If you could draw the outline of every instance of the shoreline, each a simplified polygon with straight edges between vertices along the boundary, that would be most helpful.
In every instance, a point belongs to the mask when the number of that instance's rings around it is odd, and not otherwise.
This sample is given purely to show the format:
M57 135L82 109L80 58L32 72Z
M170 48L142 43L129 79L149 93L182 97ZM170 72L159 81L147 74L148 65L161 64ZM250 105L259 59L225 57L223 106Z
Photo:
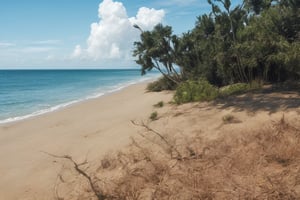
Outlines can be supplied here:
M56 180L64 165L59 162L54 162L54 159L41 152L46 152L57 155L70 155L76 160L81 161L86 159L90 161L98 159L109 152L121 149L128 145L131 137L137 134L137 128L132 125L131 120L148 120L149 116L153 110L153 105L160 101L169 102L172 97L172 93L167 92L155 93L146 93L146 82L135 84L110 94L69 106L59 110L23 120L11 123L0 125L0 159L4 162L0 162L0 190L1 198L8 200L19 199L52 199L53 193L52 189L55 185Z
M0 177L0 197L6 200L24 199L31 199L50 200L55 199L54 189L59 186L60 194L68 194L72 191L76 193L78 188L85 193L84 180L77 182L80 177L73 173L74 167L71 163L65 160L49 156L49 154L60 156L68 155L78 163L87 162L86 169L90 173L97 173L102 159L108 157L121 150L127 149L131 142L131 138L140 138L146 131L141 127L133 125L130 121L143 122L158 132L183 139L187 142L195 136L204 142L215 141L228 137L238 139L246 133L252 133L279 121L283 116L289 121L299 125L300 103L299 93L277 93L247 94L236 96L213 103L206 102L185 104L177 106L166 103L172 100L173 92L166 91L157 93L146 92L146 82L127 87L111 94L79 103L60 110L0 127ZM154 111L158 113L158 120L152 121L148 119ZM160 108L154 108L154 104L162 101L166 104ZM234 120L228 123L223 119L227 116L231 116ZM76 185L75 189L69 186L70 182ZM152 143L144 145L150 145L155 148Z
M112 89L105 92L102 92L98 94L92 94L88 96L78 99L52 106L48 108L40 110L35 111L31 113L19 116L2 119L0 121L0 127L3 126L34 118L37 117L54 112L56 112L62 110L71 106L75 106L78 104L88 101L104 97L111 94L118 92L134 85L139 84L148 83L156 80L160 77L148 77L146 78L142 78L138 80L133 80L128 82L123 85L125 86L119 86L116 88L112 88Z

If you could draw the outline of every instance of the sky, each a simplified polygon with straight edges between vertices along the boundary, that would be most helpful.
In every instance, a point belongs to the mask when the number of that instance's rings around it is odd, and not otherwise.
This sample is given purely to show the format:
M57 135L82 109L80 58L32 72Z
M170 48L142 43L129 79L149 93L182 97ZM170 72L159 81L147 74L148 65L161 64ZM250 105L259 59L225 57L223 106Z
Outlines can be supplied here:
M206 0L92 0L0 0L0 69L14 69L37 68L45 69L52 68L58 69L75 68L133 68L137 67L132 56L133 42L139 40L139 31L131 26L136 23L145 30L151 30L156 24L161 23L172 26L174 33L179 35L192 29L196 20L197 16L210 12L210 6ZM239 0L232 0L232 4L238 4Z

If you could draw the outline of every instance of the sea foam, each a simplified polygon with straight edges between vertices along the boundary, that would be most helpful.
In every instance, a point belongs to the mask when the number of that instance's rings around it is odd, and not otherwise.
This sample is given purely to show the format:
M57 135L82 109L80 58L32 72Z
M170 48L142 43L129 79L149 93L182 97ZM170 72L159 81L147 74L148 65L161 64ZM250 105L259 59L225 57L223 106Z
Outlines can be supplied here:
M85 91L83 95L74 95L74 97L70 99L64 99L65 94L57 94L62 96L60 100L63 102L59 103L47 102L47 99L40 102L36 102L37 104L32 106L37 106L37 108L32 111L32 109L24 112L21 114L18 113L18 110L9 110L12 116L0 119L0 124L10 123L30 118L34 117L59 110L75 104L81 102L92 99L98 98L104 95L119 91L131 85L150 80L158 78L160 74L156 73L151 74L148 76L140 76L137 70L137 75L133 76L132 75L127 77L125 75L128 71L124 70L121 74L123 80L114 80L119 77L115 75L110 79L109 73L105 73L105 81L102 81L100 86L95 84L93 87L89 87L87 88L83 87L74 89L81 90L89 90L89 92ZM25 90L28 90L28 88L23 88L18 91L20 93ZM44 105L42 106L47 108L38 109L38 105ZM47 93L47 89L46 89L40 93ZM131 74L135 71L132 70L128 70ZM101 70L97 71L101 77ZM109 72L114 73L117 71L110 70ZM114 81L114 84L109 84L110 81ZM0 112L1 110L1 106L6 106L0 104ZM47 80L46 83L42 81L44 85L47 84ZM62 92L60 89L56 92ZM54 87L56 84L51 83ZM56 71L56 73L60 73L60 71ZM8 100L6 105L10 103ZM1 77L1 70L0 72L0 79ZM0 91L0 98L2 97ZM49 71L52 73L53 75L53 71ZM19 96L24 96L23 94ZM57 81L60 82L60 80ZM0 115L1 118L1 112Z

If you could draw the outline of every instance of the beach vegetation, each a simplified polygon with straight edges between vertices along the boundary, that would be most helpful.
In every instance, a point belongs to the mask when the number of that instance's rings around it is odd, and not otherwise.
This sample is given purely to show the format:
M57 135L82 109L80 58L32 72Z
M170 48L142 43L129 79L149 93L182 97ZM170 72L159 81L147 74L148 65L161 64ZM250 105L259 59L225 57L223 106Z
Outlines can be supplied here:
M251 83L238 83L232 84L218 88L215 86L211 84L206 80L205 79L201 79L197 81L194 81L190 80L182 83L178 86L175 92L174 99L177 104L188 103L188 102L207 101L211 101L217 99L215 98L220 98L227 97L233 95L243 94L252 91L256 91L262 88L262 83L255 81Z
M219 91L219 97L226 97L232 95L242 94L246 92L258 90L262 88L262 83L257 81L254 81L250 83L237 83L228 85L220 88Z
M241 199L296 199L300 196L299 187L299 167L300 156L299 141L299 124L288 123L283 117L281 120L267 124L255 131L244 132L237 139L230 134L222 134L222 137L206 140L199 135L183 138L178 135L161 132L144 124L138 125L145 129L139 137L132 138L130 147L120 152L105 157L94 172L91 164L85 163L86 166L81 165L72 160L70 156L61 157L73 164L72 173L65 171L61 174L56 187L56 193L57 199L95 199L105 199L109 200L116 199ZM59 188L69 188L68 192L63 193ZM67 177L71 175L75 176L69 182Z
M298 0L277 1L273 0L264 0L258 1L246 0L241 4L233 6L230 0L207 0L211 8L211 12L200 16L196 19L195 27L191 30L178 36L172 33L172 28L169 26L158 25L151 31L141 31L141 40L134 43L134 56L137 58L136 63L140 65L143 74L153 69L159 70L163 76L172 82L181 89L203 78L216 87L220 87L233 85L226 89L225 95L238 93L239 90L245 91L249 89L247 84L253 85L253 81L257 81L261 83L277 83L289 80L294 81L300 80L300 5ZM197 99L199 97L187 97L188 95L183 98ZM190 81L186 83L182 87L181 82Z
M165 78L175 83L175 84L179 84L181 80L180 72L174 64L175 59L174 55L178 41L176 36L172 34L172 27L163 25L161 24L157 24L152 31L143 31L138 25L133 26L141 30L140 41L134 42L134 47L133 56L137 58L135 62L141 66L141 72L143 76L146 72L155 69L159 71Z
M229 96L235 94L240 94L248 90L249 88L249 84L245 83L235 83L237 84L233 84L225 86L221 88L220 89L220 96Z
M154 108L162 108L164 106L164 102L162 101L160 101L152 106L156 107Z
M175 83L167 78L166 77L162 77L157 80L148 84L147 86L147 90L153 92L158 92L166 90L175 90L176 86L176 83Z
M149 118L149 119L153 121L158 120L158 115L157 111L153 111L155 112L152 112Z
M213 100L218 97L218 89L214 86L210 84L207 80L201 79L197 81L193 81L191 80L181 83L177 88L174 97L175 103L180 104L189 102L202 101L209 101Z
M230 114L228 114L224 116L223 115L222 119L224 123L229 123L233 122L234 118L234 116Z

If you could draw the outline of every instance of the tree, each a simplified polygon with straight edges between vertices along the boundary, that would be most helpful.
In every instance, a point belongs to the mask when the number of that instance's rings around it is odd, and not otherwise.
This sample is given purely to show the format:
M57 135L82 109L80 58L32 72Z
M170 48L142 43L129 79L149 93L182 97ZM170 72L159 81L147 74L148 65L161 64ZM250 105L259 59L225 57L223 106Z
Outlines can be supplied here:
M246 70L244 65L243 65L240 53L235 47L239 42L237 37L237 33L244 28L247 21L247 14L242 5L239 5L232 9L231 8L231 0L208 0L208 2L212 7L212 13L214 17L216 29L216 37L219 42L220 48L216 55L219 66L218 68L219 72L223 77L223 80L225 84L236 82L250 82L249 76L246 74ZM216 3L223 5L222 10Z
M169 26L164 26L161 24L157 24L152 31L144 31L136 25L134 26L140 30L141 30L140 41L134 43L134 47L133 56L137 58L136 63L140 65L141 69L142 75L146 74L146 72L151 70L154 68L163 74L163 76L177 84L181 81L181 77L180 73L176 70L174 66L175 62L175 48L177 44L177 37L174 35L172 35L172 28Z
M218 86L241 82L250 82L253 80L258 79L269 82L275 82L284 81L288 79L300 79L300 0L244 0L243 4L231 8L231 0L207 0L212 8L212 12L198 17L194 28L180 36L172 35L172 28L168 26L158 25L151 31L143 31L137 26L135 27L141 30L141 41L135 43L134 56L138 56L136 62L141 65L143 74L155 67L166 77L176 83L178 83L183 80L197 80L202 78L207 79L210 83ZM180 66L180 72L175 71L174 66Z
M257 15L258 15L263 11L271 7L272 1L275 1L273 0L244 0L245 4L245 8L250 12L252 12Z
M260 15L252 16L244 30L239 33L240 41L238 48L242 55L243 62L249 70L253 77L273 82L283 81L289 79L299 79L299 65L300 61L299 52L300 52L299 37L299 20L295 16L294 8L287 5L287 1L283 1L285 5L277 4L273 4L273 6L261 11Z

